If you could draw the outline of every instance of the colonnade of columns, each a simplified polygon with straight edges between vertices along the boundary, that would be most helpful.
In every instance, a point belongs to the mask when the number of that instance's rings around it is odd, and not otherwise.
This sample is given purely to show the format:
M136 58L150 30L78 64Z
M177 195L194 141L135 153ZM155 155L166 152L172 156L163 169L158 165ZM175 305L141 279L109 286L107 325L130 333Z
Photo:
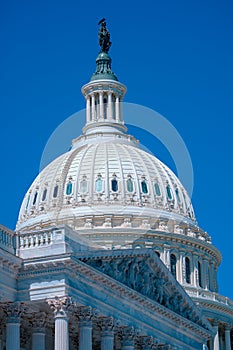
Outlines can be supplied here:
M185 254L185 251L181 249L174 249L168 245L164 245L160 254L161 259L167 267L169 269L171 269L170 260L170 255L173 254L175 255L177 260L176 265L176 278L180 284L187 284L186 277L186 267L185 258L187 257L190 261L190 286L198 288L200 287L206 290L211 290L209 291L217 292L217 284L216 280L217 278L216 273L216 269L211 261L204 257L202 258L194 252L193 254ZM199 272L198 263L200 264L200 270Z
M102 91L97 91L99 92L92 93L86 96L86 119L87 123L95 121L111 121L120 122L122 121L121 104L121 100L119 95L115 94L111 91L106 92Z
M100 346L101 350L113 350L115 337L120 341L122 350L134 350L136 345L142 350L157 349L168 349L175 350L176 347L166 344L159 343L159 341L150 336L144 335L132 327L124 325L120 325L112 317L97 315L96 310L89 306L78 306L70 303L69 298L64 297L60 298L55 298L47 301L53 313L54 325L54 350L69 350L71 333L70 332L69 322L71 319L78 325L76 341L74 348L81 350L93 350L93 322L97 326L100 331ZM44 312L25 313L25 306L17 302L18 303L8 303L4 310L7 316L5 333L4 338L0 330L0 350L18 350L22 349L43 350L47 349L46 342L47 328L50 326L47 324L48 318L48 314ZM25 316L30 318L31 329L28 331L32 338L28 338L26 345L20 343L20 326Z

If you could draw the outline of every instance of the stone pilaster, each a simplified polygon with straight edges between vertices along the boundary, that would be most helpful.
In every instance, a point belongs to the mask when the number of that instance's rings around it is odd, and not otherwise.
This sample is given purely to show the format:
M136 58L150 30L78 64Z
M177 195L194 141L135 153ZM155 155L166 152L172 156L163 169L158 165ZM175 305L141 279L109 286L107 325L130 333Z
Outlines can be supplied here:
M122 345L122 350L134 350L134 346L136 334L135 329L132 327L122 327L121 331Z
M9 350L20 350L20 320L22 312L22 308L21 303L17 302L13 303L11 303L7 304L6 313L7 313L6 328L6 349Z
M101 350L113 350L114 344L114 321L113 317L104 317L100 319L100 325L99 323L101 330Z
M32 324L32 350L45 350L45 335L46 317L46 313L42 312L39 312L33 315Z
M69 345L68 318L68 308L70 304L70 298L66 297L56 297L53 299L47 300L47 301L54 313L55 327L55 350L67 350L69 349Z
M95 315L96 315L96 311L91 308L93 307L87 306L82 306L77 308L75 314L79 321L79 350L92 350L92 320Z

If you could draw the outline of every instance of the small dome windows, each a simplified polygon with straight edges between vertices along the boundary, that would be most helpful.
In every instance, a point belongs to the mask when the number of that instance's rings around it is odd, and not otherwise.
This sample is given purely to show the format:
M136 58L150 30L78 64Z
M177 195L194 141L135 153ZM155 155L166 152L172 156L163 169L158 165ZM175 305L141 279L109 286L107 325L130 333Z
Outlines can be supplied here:
M118 190L118 183L117 178L115 172L113 175L113 179L111 181L111 189L113 192L117 192Z
M54 188L53 194L53 198L57 198L58 194L58 190L59 188L57 184Z
M146 183L145 177L143 177L141 183L141 187L142 191L144 194L148 194L148 190L147 181Z
M47 194L47 188L45 188L42 195L42 201L45 201Z
M155 192L156 196L160 197L161 196L161 192L159 184L157 182L154 184Z
M175 190L176 196L178 203L182 203L181 202L179 191L177 187Z
M83 178L80 183L80 193L84 194L87 193L87 182L86 175L84 175Z
M72 183L73 182L69 181L66 186L66 195L71 195L72 191L72 186L73 188L72 184Z
M99 193L103 191L103 182L101 174L98 174L97 179L95 182L95 191Z
M167 196L168 200L172 200L173 198L171 189L169 185L167 185L166 188Z
M38 194L38 191L36 191L34 195L33 202L32 204L35 205L36 203L37 198Z
M131 176L132 175L128 175L128 178L126 182L127 187L127 191L129 192L133 192L134 191L134 187L133 182Z

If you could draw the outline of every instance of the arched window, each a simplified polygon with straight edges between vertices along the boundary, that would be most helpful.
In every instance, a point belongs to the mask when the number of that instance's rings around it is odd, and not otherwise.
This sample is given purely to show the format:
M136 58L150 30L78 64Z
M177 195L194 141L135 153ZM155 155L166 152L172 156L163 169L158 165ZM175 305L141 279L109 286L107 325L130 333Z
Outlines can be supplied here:
M117 192L118 190L118 182L115 177L114 179L112 179L111 183L111 187L113 192Z
M176 188L175 191L178 203L180 203L181 202L178 188Z
M42 201L45 201L47 193L47 188L45 188L43 192L42 199Z
M70 195L72 192L72 182L68 182L66 186L66 195Z
M156 196L161 196L161 193L160 188L158 183L155 183L154 188L155 186L155 192Z
M58 186L57 184L54 188L53 194L53 198L56 198L58 194Z
M134 188L132 179L130 178L132 177L129 177L126 182L127 184L127 191L129 192L133 192Z
M80 183L80 193L87 193L87 181L85 175Z
M171 189L169 185L166 186L167 196L169 200L172 200L173 199Z
M102 192L103 190L103 181L101 175L99 174L97 179L95 183L95 188L96 192Z
M198 261L198 278L199 286L202 288L203 287L202 282L202 275L201 266L202 268L200 261Z
M170 259L170 267L172 275L176 278L176 267L177 259L175 255L173 254L171 254Z
M186 281L187 283L191 283L191 271L190 264L190 260L187 256L185 259L185 273Z
M146 194L148 193L148 189L147 184L145 180L143 180L142 182L141 180L141 185L142 191L145 195Z
M36 191L34 195L33 204L34 206L36 204L37 196L38 196L38 192Z

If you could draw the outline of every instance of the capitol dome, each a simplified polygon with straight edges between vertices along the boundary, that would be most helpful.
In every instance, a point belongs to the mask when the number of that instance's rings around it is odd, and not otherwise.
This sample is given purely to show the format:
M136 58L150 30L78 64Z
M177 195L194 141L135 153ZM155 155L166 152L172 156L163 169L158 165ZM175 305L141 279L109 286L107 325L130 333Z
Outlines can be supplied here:
M98 242L102 247L129 246L144 233L150 230L156 230L186 235L209 241L207 233L198 228L190 198L177 177L167 166L154 156L143 150L138 142L134 137L129 135L123 119L122 104L126 89L111 70L111 60L106 52L104 56L99 54L96 61L97 67L89 83L81 88L86 101L86 124L83 129L83 134L73 141L71 150L57 158L44 169L36 178L25 195L20 211L17 226L19 232L30 232L36 229L43 229L52 225L65 224L87 237L93 242ZM106 233L108 227L108 239Z

